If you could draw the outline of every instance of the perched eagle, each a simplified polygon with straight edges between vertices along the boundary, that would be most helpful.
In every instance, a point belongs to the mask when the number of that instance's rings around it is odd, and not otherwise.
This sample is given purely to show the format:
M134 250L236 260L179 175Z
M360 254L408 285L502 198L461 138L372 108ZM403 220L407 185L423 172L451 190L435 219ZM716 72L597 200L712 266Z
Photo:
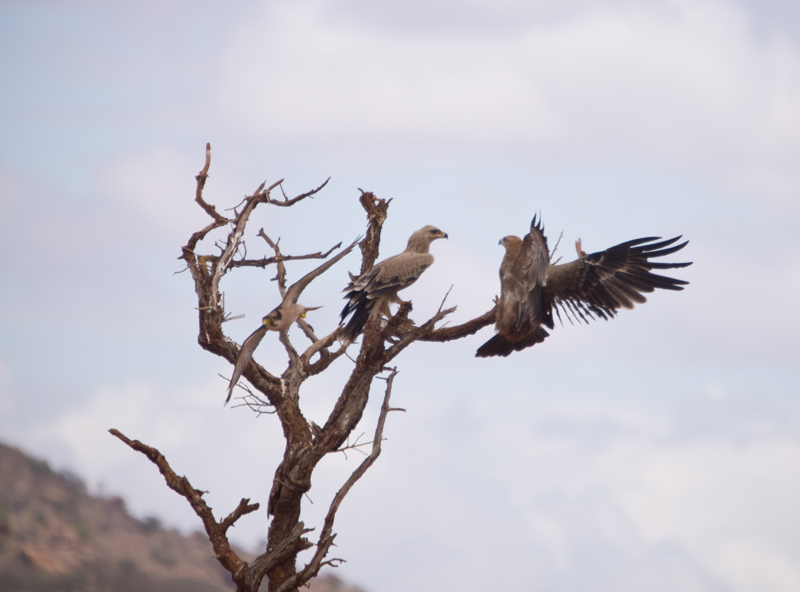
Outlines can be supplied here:
M553 329L553 309L560 318L559 308L569 317L586 322L597 317L607 320L614 317L620 308L632 309L635 303L644 303L647 299L641 294L653 292L656 288L681 291L688 282L651 273L653 269L687 268L692 263L658 263L649 260L680 251L689 241L672 246L681 236L662 241L657 237L642 238L619 244L604 251L587 255L581 248L580 240L575 244L579 259L563 265L549 265L550 256L542 223L534 216L529 233L524 239L514 236L504 237L500 242L506 250L500 269L501 295L496 308L496 335L477 349L476 357L505 356L542 342L549 334L545 328Z
M428 225L413 233L409 239L405 251L378 263L358 277L351 275L351 283L345 288L347 303L341 313L342 323L351 313L352 316L340 335L339 339L345 343L350 343L360 334L368 320L382 315L389 318L390 314L389 303L404 304L398 295L399 291L412 285L433 262L434 258L429 252L430 243L439 238L449 238L446 233L433 226Z
M262 325L247 338L242 345L234 367L234 372L229 385L228 393L225 404L229 402L234 388L252 357L255 350L268 331L286 332L297 320L306 316L306 312L318 309L322 307L305 307L297 302L300 295L312 280L324 272L349 253L353 249L360 239L360 237L344 250L303 277L298 281L288 288L281 304L262 319Z

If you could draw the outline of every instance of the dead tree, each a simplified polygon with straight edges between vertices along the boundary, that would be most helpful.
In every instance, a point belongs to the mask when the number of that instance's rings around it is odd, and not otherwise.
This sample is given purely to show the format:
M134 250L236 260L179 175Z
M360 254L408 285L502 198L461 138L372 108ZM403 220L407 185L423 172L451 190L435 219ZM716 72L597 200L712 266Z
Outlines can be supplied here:
M160 451L111 429L112 434L156 463L170 488L186 498L201 519L220 565L230 572L238 592L255 592L267 576L269 592L293 592L316 575L321 567L341 560L326 558L335 537L333 528L337 510L352 486L378 458L396 371L389 366L396 356L416 341L444 342L465 337L494 322L494 309L461 325L436 329L436 324L456 309L442 309L444 301L435 315L419 326L410 321L411 302L404 304L388 322L369 321L364 329L355 365L323 427L307 420L302 411L300 389L306 379L324 371L344 354L346 348L336 340L341 327L320 338L304 320L297 321L311 345L299 354L284 332L279 335L288 357L288 366L279 378L251 359L243 374L253 388L243 400L257 412L267 406L280 421L286 443L283 458L276 470L268 500L268 512L274 517L269 525L266 550L252 562L244 562L230 546L226 531L241 517L260 508L245 498L225 519L217 520L203 498L204 492L194 488L186 478L177 476ZM258 232L275 255L249 260L240 248L247 223L256 206L289 207L319 192L327 184L293 198L271 196L282 180L266 188L264 184L244 200L231 218L225 217L202 197L210 165L210 145L206 146L205 166L197 176L196 201L212 221L192 235L180 254L192 276L198 301L198 342L202 348L235 364L240 347L223 333L223 323L228 319L219 285L225 274L242 267L277 268L277 282L282 297L285 292L285 261L327 257L331 252L295 256L282 254L278 245L262 231ZM371 444L371 452L353 472L332 500L320 533L314 543L305 536L310 532L300 519L302 497L310 490L313 470L326 455L341 450L361 419L375 378L386 380L383 402ZM378 257L382 228L391 200L379 199L369 192L362 192L359 199L367 215L368 225L365 237L359 244L362 255L361 273L371 268ZM218 254L198 254L198 246L213 230L228 227L227 238L217 242ZM317 547L310 561L298 570L295 560L299 551Z

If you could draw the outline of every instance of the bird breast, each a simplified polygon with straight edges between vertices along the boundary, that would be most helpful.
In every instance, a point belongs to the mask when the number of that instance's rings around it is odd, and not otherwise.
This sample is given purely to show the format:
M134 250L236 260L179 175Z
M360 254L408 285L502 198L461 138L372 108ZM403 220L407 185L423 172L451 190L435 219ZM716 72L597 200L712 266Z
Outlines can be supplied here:
M294 304L286 304L280 308L281 318L269 327L270 330L279 331L284 331L289 329L305 312L305 307L296 303Z

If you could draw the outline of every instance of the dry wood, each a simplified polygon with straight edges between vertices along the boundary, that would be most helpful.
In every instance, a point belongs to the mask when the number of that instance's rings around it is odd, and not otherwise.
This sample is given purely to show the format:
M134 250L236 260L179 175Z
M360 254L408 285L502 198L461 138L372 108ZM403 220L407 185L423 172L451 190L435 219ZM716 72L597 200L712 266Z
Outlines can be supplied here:
M298 322L311 343L303 352L294 348L286 332L279 335L289 361L285 371L277 377L252 359L242 373L251 386L246 388L243 404L258 413L273 413L281 424L285 440L284 456L274 475L267 508L273 518L269 526L266 552L248 565L230 548L226 531L241 517L259 508L244 498L229 516L218 523L202 497L204 492L194 489L185 477L177 477L159 451L112 430L113 434L135 450L140 451L159 467L169 486L187 499L203 522L220 563L230 572L239 592L256 592L263 578L267 576L269 592L293 592L316 575L321 567L341 560L325 559L335 538L334 527L336 514L347 493L379 457L391 392L397 370L387 368L395 357L416 341L444 342L465 337L494 322L495 309L458 326L436 328L436 324L455 311L455 307L443 309L444 301L435 315L417 327L408 318L413 304L405 303L387 323L368 322L361 337L361 344L352 371L323 427L307 420L301 409L300 390L305 380L326 370L347 351L337 340L341 327L319 338L305 321ZM325 259L340 244L325 252L288 256L262 229L259 233L274 254L248 260L243 238L252 212L263 204L286 208L317 194L329 182L291 199L284 194L281 180L265 188L265 183L233 209L233 218L226 218L202 198L211 162L210 148L207 144L204 167L198 175L195 200L213 221L192 235L180 253L192 277L198 301L198 342L202 348L235 364L240 347L223 333L223 323L228 317L219 285L226 274L238 269L276 267L276 283L282 298L286 292L286 262L304 259ZM372 442L371 452L347 479L332 501L316 544L303 537L308 531L300 520L301 500L310 489L312 472L327 454L361 445L347 445L363 415L374 379L389 370L383 403ZM391 200L378 199L373 193L362 191L359 200L367 215L368 229L359 245L362 257L361 273L371 268L379 256L381 233ZM215 229L230 225L228 235L217 242L218 254L197 254L198 245ZM297 572L296 563L297 553L311 547L317 547L309 563ZM282 198L275 199L270 192L280 187Z

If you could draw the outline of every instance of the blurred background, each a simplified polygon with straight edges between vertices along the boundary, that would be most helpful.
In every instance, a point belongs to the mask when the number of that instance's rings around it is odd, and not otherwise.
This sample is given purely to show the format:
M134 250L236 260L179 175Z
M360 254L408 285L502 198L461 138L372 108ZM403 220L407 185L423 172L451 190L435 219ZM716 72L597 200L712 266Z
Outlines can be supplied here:
M413 299L417 323L434 313L451 284L452 324L488 311L499 291L500 237L525 234L533 214L541 211L551 247L563 232L558 254L571 261L577 238L590 253L639 236L684 236L692 242L669 260L695 262L672 275L692 282L683 293L661 292L610 322L558 327L545 343L506 359L477 360L473 351L491 335L491 328L453 345L418 344L399 357L392 403L407 410L388 417L383 455L340 507L335 555L348 561L336 573L372 592L499 589L565 591L792 591L800 589L800 311L800 5L786 0L573 0L362 1L30 2L0 2L0 349L0 440L83 477L94 494L123 497L130 511L188 533L201 526L186 502L167 488L154 466L106 433L112 427L156 447L206 495L218 515L228 514L243 496L265 504L283 440L276 418L222 406L230 365L198 348L194 284L177 257L190 235L209 221L192 199L207 141L213 150L205 197L220 210L233 207L262 183L280 180L291 197L332 179L319 195L290 209L259 207L246 237L250 257L270 253L256 231L280 238L284 253L302 254L349 242L366 228L357 187L391 199L381 256L399 253L412 230L433 223L451 236L431 246L437 262L403 297ZM227 333L240 343L279 300L272 270L238 269L223 281L227 310L246 317L226 324ZM308 317L319 333L334 329L347 274L361 264L354 253L305 290L303 304L325 306ZM323 462L304 510L306 524L319 527L332 495L360 459L357 452ZM344 358L331 371L308 382L301 404L308 417L322 424L351 368ZM233 540L254 550L267 535L265 511L237 523ZM287 363L277 340L265 339L255 357L275 374ZM316 261L289 265L290 283L315 266ZM380 403L374 396L362 425L369 435Z

